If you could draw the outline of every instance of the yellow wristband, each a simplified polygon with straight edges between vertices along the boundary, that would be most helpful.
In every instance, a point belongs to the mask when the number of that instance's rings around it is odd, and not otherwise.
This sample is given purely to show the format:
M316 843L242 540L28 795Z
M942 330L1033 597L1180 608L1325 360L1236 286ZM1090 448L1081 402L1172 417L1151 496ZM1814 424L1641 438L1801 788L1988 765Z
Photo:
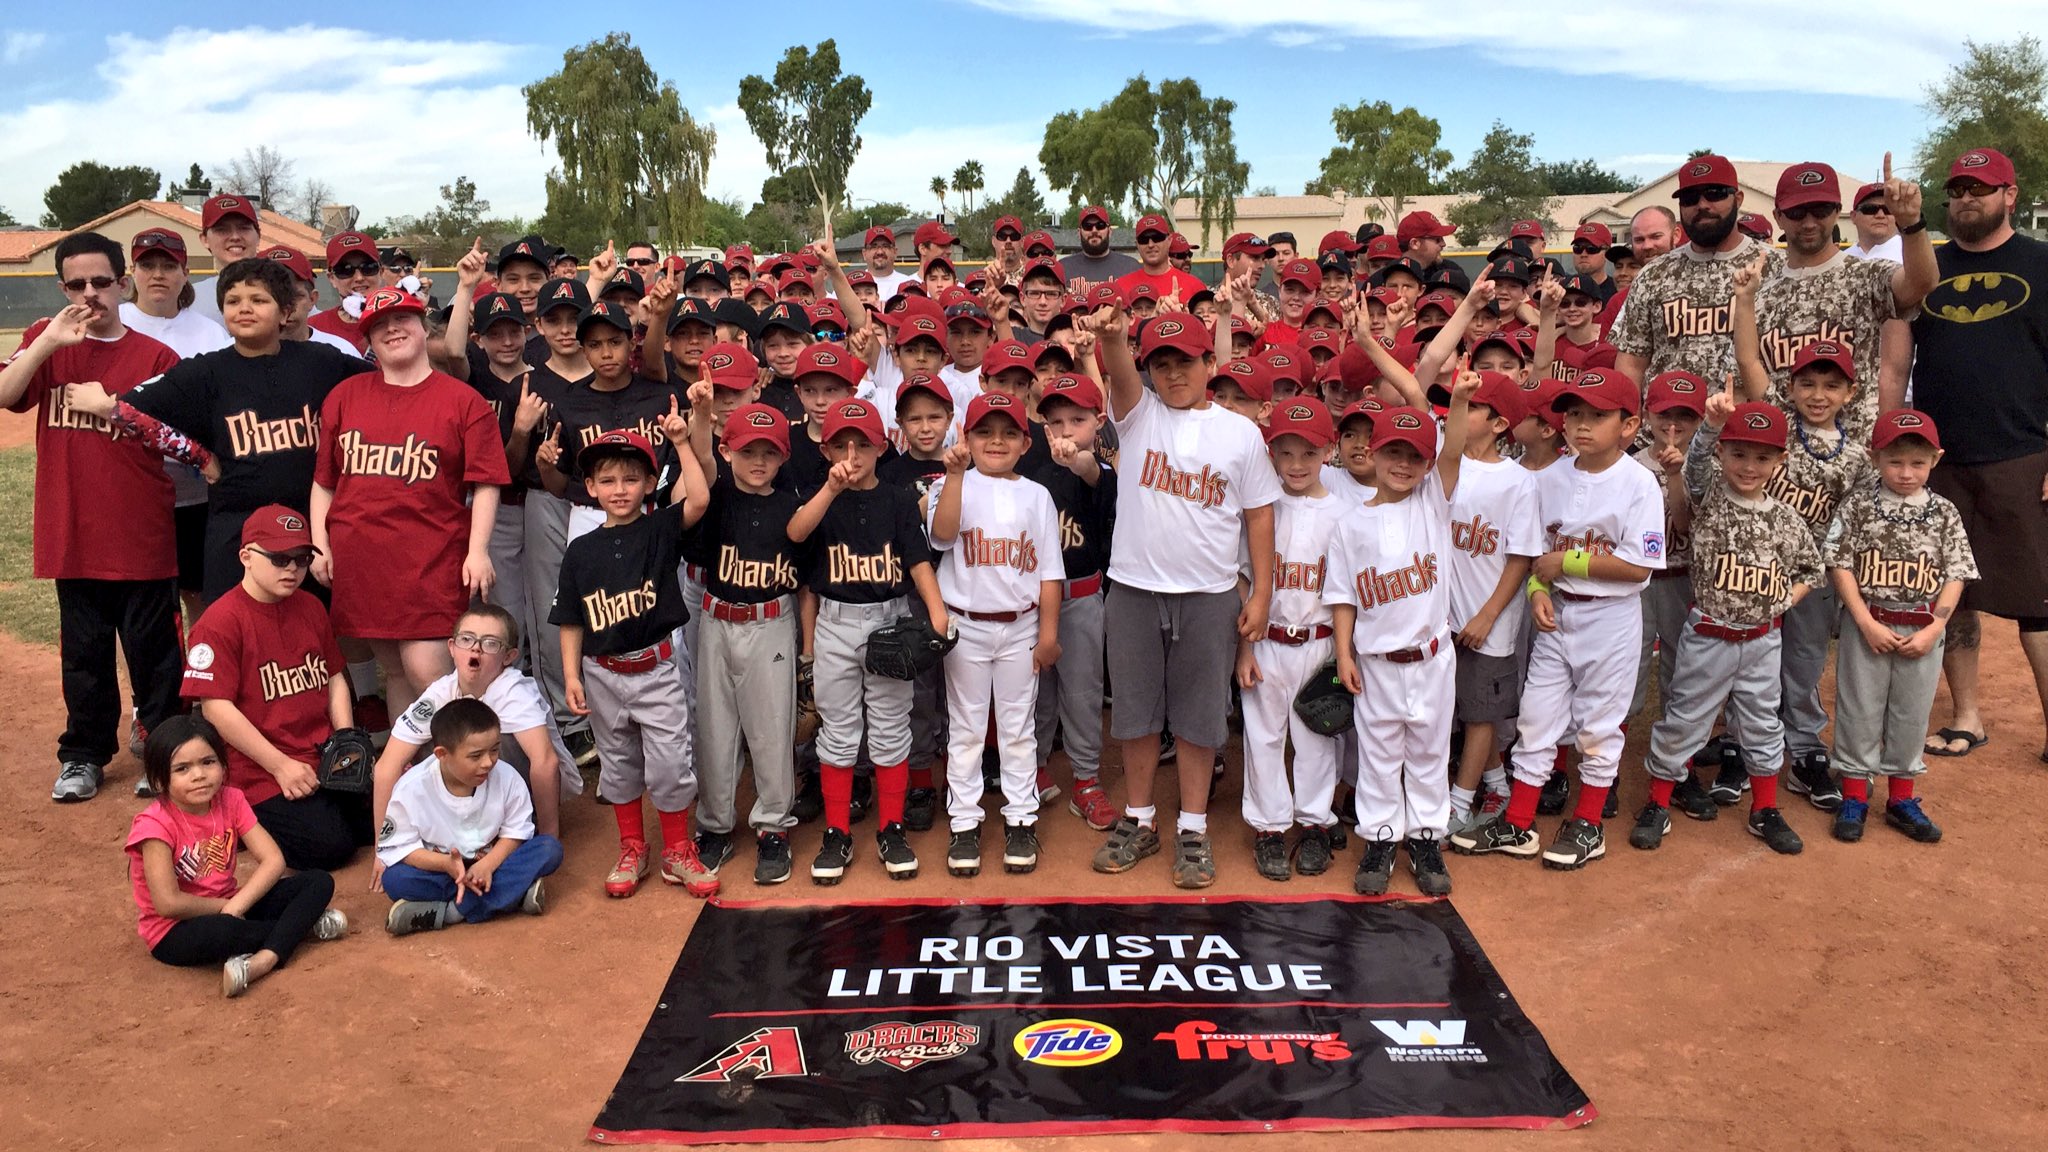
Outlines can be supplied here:
M1562 558L1561 567L1565 575L1581 578L1589 578L1591 555L1583 550L1575 549L1565 553Z
M1526 585L1526 593L1532 596L1537 593L1550 593L1551 585L1545 582L1538 577L1531 575Z

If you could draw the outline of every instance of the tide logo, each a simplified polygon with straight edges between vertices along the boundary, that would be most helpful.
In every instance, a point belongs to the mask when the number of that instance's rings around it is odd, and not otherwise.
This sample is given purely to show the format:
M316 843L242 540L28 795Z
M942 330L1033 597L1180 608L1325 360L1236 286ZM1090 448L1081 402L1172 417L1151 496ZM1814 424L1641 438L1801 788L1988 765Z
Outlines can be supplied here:
M1046 1021L1031 1026L1019 1032L1013 1042L1014 1051L1028 1062L1055 1067L1083 1067L1101 1063L1117 1056L1123 1045L1122 1036L1113 1029L1092 1021L1071 1018Z

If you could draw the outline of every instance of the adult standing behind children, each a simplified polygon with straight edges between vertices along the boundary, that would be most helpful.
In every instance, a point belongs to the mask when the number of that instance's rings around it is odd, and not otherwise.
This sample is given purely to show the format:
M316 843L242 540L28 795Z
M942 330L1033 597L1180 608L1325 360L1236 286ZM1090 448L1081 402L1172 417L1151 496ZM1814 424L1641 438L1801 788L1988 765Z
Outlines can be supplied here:
M225 325L225 314L217 288L221 275L231 264L257 256L261 240L260 211L254 203L238 195L224 194L211 197L201 207L201 240L211 256L216 274L193 284L195 295L193 307L197 314Z

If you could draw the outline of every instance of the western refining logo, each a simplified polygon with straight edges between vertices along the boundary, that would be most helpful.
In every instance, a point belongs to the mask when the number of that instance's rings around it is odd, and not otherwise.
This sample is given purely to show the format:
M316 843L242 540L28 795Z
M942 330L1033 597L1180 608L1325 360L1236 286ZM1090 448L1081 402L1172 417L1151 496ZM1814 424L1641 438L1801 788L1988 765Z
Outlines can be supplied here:
M1373 1020L1372 1024L1388 1041L1385 1051L1390 1061L1397 1063L1487 1063L1487 1058L1482 1048L1465 1043L1466 1020L1420 1021Z
M1123 1042L1119 1032L1101 1024L1081 1019L1056 1019L1035 1024L1019 1032L1012 1044L1016 1053L1029 1062L1056 1067L1082 1067L1101 1063L1115 1057L1121 1050Z

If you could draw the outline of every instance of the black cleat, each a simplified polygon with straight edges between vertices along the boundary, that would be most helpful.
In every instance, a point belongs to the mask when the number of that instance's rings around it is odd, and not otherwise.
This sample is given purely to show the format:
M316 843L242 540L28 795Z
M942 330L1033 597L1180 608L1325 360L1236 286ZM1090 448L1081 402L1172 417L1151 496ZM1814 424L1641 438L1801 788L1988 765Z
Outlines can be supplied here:
M1747 826L1750 832L1764 841L1771 850L1779 854L1790 855L1799 854L1803 849L1803 842L1796 832L1788 825L1777 807L1755 809L1748 815Z
M1600 825L1583 819L1574 817L1561 825L1551 847L1542 852L1543 864L1549 868L1559 870L1577 870L1605 855L1603 830Z
M903 824L907 830L920 832L929 830L934 824L937 802L937 791L932 788L912 787L906 792Z
M1253 852L1255 869L1263 877L1269 880L1283 882L1290 880L1293 874L1288 857L1288 849L1285 833L1268 831L1255 833ZM1306 829L1302 836L1306 840Z
M796 792L791 809L791 814L800 824L816 821L823 815L823 802L820 776L816 772L803 774L798 778Z
M1689 818L1698 821L1709 822L1718 818L1719 806L1706 789L1695 777L1689 775L1675 785L1672 792L1670 806Z
M1363 856L1354 876L1354 890L1360 895L1383 895L1387 892L1395 863L1399 842L1392 840L1375 840L1366 844Z
M906 837L904 824L890 823L882 828L876 836L878 856L891 880L909 880L917 877L919 862Z
M1742 751L1729 741L1723 745L1722 755L1714 782L1708 788L1708 793L1716 805L1723 807L1732 806L1740 800L1742 793L1750 788L1748 769Z
M1806 796L1810 804L1821 810L1831 812L1840 808L1843 798L1841 791L1831 772L1831 760L1827 753L1815 751L1793 759L1790 772L1785 776L1784 785L1792 793Z
M1538 799L1537 814L1547 816L1558 815L1565 809L1569 795L1570 781L1564 772L1555 772L1543 785Z
M1438 897L1447 896L1452 892L1451 879L1441 853L1439 842L1433 836L1408 838L1405 843L1411 871L1419 890L1425 895Z
M773 885L783 883L789 879L792 871L792 854L787 836L779 832L762 831L757 837L757 861L754 877L756 885Z
M947 854L948 873L961 877L977 877L981 868L980 841L981 828L978 824L971 828L952 833Z
M1310 876L1322 875L1330 868L1333 858L1331 833L1328 829L1312 825L1302 826L1294 847L1294 869L1299 875Z
M1668 808L1652 803L1646 803L1639 813L1629 835L1629 842L1632 847L1644 850L1655 850L1660 846L1663 838L1670 832L1671 822Z
M1008 824L1005 829L1003 860L1005 872L1015 874L1031 873L1035 870L1039 853L1039 844L1033 825L1021 824Z
M811 867L811 876L815 884L829 886L839 884L852 858L852 841L849 834L829 827L825 832L820 849Z

